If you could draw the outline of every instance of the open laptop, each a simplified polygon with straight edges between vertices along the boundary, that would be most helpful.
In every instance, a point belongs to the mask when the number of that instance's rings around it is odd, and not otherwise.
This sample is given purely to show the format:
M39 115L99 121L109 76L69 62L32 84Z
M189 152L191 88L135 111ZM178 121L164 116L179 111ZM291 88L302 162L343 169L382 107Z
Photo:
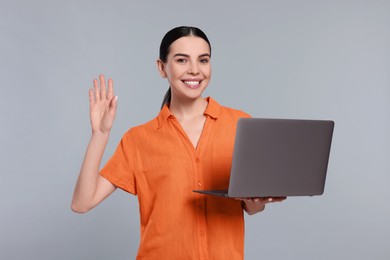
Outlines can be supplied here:
M334 122L327 120L274 119L250 118L242 118L238 120L234 146L233 157L228 190L193 190L196 192L204 194L235 198L264 197L307 196L322 195L324 191L327 170L334 126Z

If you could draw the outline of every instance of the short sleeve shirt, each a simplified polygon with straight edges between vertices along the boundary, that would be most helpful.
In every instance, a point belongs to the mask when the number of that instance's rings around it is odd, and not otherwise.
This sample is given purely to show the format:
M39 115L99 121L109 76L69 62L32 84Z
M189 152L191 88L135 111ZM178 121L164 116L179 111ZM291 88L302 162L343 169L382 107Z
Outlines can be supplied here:
M242 117L249 117L249 115L241 111L219 105L213 98L207 98L208 104L204 114L206 118L205 124L196 149L166 104L156 118L142 125L133 128L124 134L114 154L99 173L116 186L130 193L138 196L140 211L141 238L137 259L233 259L243 259L244 245L244 220L241 202L233 199L222 198L193 193L195 189L228 189L234 141L237 120Z

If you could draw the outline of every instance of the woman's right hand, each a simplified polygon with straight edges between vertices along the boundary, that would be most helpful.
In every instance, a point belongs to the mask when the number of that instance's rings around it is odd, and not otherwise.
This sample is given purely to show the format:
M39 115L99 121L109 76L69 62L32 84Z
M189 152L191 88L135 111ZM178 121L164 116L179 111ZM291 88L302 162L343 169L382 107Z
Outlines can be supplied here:
M114 96L114 92L113 83L112 79L108 79L108 86L106 91L106 84L105 80L104 75L100 75L98 80L94 79L93 83L94 87L89 90L90 116L92 131L93 134L105 133L109 133L113 125L116 113L117 103L117 96Z

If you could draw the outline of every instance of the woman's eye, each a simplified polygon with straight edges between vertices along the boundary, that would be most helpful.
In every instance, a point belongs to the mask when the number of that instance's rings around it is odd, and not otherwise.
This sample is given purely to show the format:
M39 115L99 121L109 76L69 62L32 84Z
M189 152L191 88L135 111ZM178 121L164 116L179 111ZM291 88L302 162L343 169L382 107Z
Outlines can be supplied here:
M200 62L203 63L208 63L209 61L209 59L201 59Z
M186 59L177 59L177 62L180 63L185 63L186 61Z

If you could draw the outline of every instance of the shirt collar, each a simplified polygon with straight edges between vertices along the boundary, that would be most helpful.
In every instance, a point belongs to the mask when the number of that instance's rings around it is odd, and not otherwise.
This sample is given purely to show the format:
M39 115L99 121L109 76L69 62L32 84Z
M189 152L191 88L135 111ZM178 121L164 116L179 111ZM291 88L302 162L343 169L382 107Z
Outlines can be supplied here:
M218 118L220 114L220 110L221 108L220 104L213 99L214 98L208 97L207 96L206 100L208 103L208 105L205 110L204 115L207 115L214 119L216 119Z
M221 107L213 98L209 97L205 98L205 99L208 103L208 104L204 113L204 115L207 115L216 120L219 116ZM167 104L166 103L160 111L157 117L158 123L158 128L161 128L168 119L169 118L174 116L170 111Z

